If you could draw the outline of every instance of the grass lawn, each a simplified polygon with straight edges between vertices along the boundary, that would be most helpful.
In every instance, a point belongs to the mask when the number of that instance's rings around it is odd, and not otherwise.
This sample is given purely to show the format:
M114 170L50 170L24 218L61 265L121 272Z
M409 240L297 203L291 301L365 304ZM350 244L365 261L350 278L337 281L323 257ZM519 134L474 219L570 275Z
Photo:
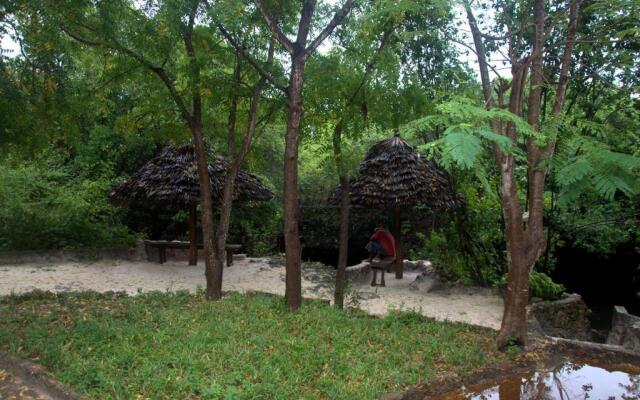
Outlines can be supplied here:
M504 360L504 355L493 350L492 334L462 324L443 323L425 319L416 313L394 313L380 320L355 311L342 312L318 302L306 302L298 312L287 312L282 297L232 294L217 302L206 301L203 296L184 293L151 293L132 296L86 293L53 294L37 292L26 295L0 298L0 349L42 364L59 379L83 393L95 398L238 399L376 399L383 393L397 391L447 372L461 373Z

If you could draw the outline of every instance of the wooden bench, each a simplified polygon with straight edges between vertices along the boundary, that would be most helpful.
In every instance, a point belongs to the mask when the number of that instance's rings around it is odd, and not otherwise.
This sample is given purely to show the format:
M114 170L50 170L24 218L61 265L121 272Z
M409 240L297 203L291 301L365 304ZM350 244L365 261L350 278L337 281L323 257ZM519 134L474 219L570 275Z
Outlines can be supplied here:
M370 266L373 272L373 278L372 276L371 286L377 286L384 287L386 286L385 279L385 272L390 271L391 266L395 263L395 257L388 257L381 259L374 259L370 262ZM377 275L378 271L381 271L381 281L379 284L377 281Z
M153 261L150 256L149 248L158 249L158 261L161 265L166 261L166 248L190 249L190 243L185 241L176 241L154 240L145 240L144 242L148 260ZM228 244L225 246L226 254L226 260L227 266L232 266L233 262L233 255L241 249L243 245L235 244ZM203 249L203 244L198 244L198 249Z

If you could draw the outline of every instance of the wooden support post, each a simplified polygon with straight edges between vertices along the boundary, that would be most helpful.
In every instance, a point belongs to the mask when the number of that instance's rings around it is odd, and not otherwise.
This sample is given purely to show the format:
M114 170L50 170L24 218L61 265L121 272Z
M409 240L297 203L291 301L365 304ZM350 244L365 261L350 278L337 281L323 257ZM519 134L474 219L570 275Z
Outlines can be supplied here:
M229 267L233 265L233 250L231 249L226 249L226 259L227 267Z
M192 203L190 206L189 227L189 238L190 242L189 253L189 265L197 265L198 256L197 233L196 228L197 216L196 203Z
M399 206L394 207L394 222L393 233L396 245L396 254L395 273L396 279L403 279L403 257L402 250L401 227L401 210Z

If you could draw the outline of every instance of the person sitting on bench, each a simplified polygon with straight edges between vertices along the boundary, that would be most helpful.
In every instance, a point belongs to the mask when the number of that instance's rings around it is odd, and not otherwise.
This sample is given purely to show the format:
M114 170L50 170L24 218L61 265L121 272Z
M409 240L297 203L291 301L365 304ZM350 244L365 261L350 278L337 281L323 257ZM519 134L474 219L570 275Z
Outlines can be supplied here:
M368 261L371 262L374 257L378 257L382 260L391 258L395 259L395 240L392 234L384 228L376 228L375 231L371 237L369 243L365 247L369 253L369 257Z

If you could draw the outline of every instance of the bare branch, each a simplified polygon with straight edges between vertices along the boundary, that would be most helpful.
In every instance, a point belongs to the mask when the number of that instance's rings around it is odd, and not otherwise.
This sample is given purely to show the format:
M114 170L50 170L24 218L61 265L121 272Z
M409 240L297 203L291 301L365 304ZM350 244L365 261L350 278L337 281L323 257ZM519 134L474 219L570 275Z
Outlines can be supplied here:
M475 48L472 47L468 44L463 41L462 41L450 36L447 36L448 39L463 46L472 52L477 56L478 54ZM503 79L502 77L496 68L488 62L486 62L487 69L488 68L492 70L492 71L498 78Z
M330 22L323 30L311 43L305 50L304 59L308 58L333 31L342 21L345 17L350 11L353 4L353 0L347 0L340 10L337 11Z
M567 38L567 43L563 53L561 70L553 108L552 111L552 115L556 115L561 112L564 101L568 79L574 44L577 31L578 13L581 0L571 0Z
M278 25L276 21L271 14L264 4L262 0L254 0L255 5L259 10L269 29L273 34L278 41L288 52L292 54L294 52L294 48L293 44L286 36L282 31Z
M464 1L464 5L475 46L475 52L478 60L485 103L486 107L492 107L494 103L492 95L492 90L488 72L489 65L486 58L485 50L480 30L470 5L469 1Z
M526 25L521 25L517 31L510 31L506 34L501 36L497 36L491 35L485 33L481 33L481 36L486 39L490 40L497 41L505 40L513 38L514 36L522 34L525 29L526 28L533 25L530 24Z

